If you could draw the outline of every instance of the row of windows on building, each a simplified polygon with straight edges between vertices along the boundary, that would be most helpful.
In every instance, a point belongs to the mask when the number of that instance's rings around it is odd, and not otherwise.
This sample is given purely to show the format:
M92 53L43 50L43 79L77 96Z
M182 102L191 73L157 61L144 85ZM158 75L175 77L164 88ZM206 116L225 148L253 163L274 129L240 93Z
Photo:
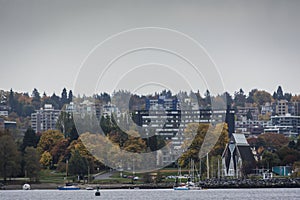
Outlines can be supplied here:
M167 110L163 109L153 110L153 106L157 108L157 104L166 105L168 109L178 107L178 101L164 99L159 100L148 100L149 110L140 111L136 111L135 116L140 116L134 120L140 126L144 127L150 124L154 127L160 127L163 122L167 128L171 128L176 125L177 128L179 124L184 124L194 122L202 123L222 121L224 117L224 110L213 110L215 111L205 109L189 110ZM253 116L257 116L258 110L256 107L250 107L238 108L236 115L237 120L233 126L232 131L234 133L234 126L238 132L248 132L252 134L259 134L265 132L275 132L287 134L299 134L300 117L287 114L291 109L287 109L292 106L282 99L275 107L277 112L281 111L281 115L276 116L272 116L269 122L260 121L254 117L254 119L245 120L246 113L250 110ZM41 132L50 129L55 129L57 120L60 114L60 110L54 109L52 105L47 104L41 109L31 115L32 128L37 132ZM95 114L100 117L100 112L105 116L110 115L113 113L117 113L117 117L121 115L120 111L115 105L109 104L102 106L102 110L98 108L94 103L86 100L78 105L74 105L74 103L67 105L66 110L68 112L76 112L81 113L82 117ZM261 109L265 111L267 110L268 104Z

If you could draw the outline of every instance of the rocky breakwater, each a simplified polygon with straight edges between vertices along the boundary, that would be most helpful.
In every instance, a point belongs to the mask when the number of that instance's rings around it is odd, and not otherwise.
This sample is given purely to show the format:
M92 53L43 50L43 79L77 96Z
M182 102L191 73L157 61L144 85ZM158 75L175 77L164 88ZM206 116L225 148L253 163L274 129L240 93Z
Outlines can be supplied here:
M200 182L200 186L204 188L296 188L300 187L300 178L294 178L296 179L288 178L274 178L272 179L263 180L261 179L212 179Z

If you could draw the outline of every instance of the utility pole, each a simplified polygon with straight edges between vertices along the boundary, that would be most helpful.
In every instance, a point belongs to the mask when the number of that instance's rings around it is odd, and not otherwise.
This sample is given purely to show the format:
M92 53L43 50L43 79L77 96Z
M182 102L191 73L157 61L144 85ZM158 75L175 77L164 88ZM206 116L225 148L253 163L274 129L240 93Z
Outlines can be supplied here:
M68 158L66 161L66 180L68 183L68 179L67 181L68 177Z
M209 167L209 163L208 152L207 155L207 164L206 162L207 168L207 179L209 179L209 174L210 172Z
M220 179L220 168L219 157L218 160L218 179Z

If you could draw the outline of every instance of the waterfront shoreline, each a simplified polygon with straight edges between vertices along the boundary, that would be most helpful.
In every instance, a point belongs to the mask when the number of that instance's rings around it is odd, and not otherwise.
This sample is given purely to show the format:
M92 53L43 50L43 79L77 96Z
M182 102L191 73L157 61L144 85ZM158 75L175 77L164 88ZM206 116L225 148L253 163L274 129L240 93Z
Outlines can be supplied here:
M231 180L225 179L226 180L211 179L213 180L202 181L199 183L202 188L209 189L233 189L244 188L242 189L249 188L300 188L300 179L279 179L259 180L255 180L245 179L241 180L235 179L229 179ZM175 183L168 183L146 184L131 184L78 184L79 187L84 190L88 187L92 187L95 188L99 187L102 189L172 189L174 184ZM36 184L31 184L31 189L36 190L48 190L54 189L63 184L51 183L40 183ZM18 190L22 189L22 185L18 184L11 184L7 185L4 185L2 189L5 190Z

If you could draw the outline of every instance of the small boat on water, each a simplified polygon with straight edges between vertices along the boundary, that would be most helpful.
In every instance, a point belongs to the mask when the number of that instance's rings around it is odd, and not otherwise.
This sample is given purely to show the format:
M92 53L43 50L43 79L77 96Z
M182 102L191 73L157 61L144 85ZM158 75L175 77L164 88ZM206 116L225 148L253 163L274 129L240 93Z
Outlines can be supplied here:
M181 168L179 167L178 171L178 175L175 180L175 184L173 188L175 190L189 190L188 184L187 186L186 184L181 182L182 175L181 174Z
M197 185L193 182L192 181L188 181L187 183L187 187L191 190L202 190L202 187L198 185Z
M191 159L190 164L191 162L191 166L190 175L191 176L187 177L187 181L186 183L182 183L181 180L182 177L181 172L181 168L179 167L178 171L178 175L175 180L175 184L173 188L175 190L202 190L202 188L199 184L199 182L197 183L192 182L195 181L195 172L196 170L194 160Z
M176 186L175 185L174 190L190 190L190 189L187 185L183 184L178 185L180 186Z
M202 190L202 187L198 186L189 186L187 187L191 190Z
M86 190L94 190L94 188L90 186L86 187Z
M23 190L30 190L31 188L32 187L28 184L24 184L22 187Z
M74 185L69 183L68 183L64 186L58 186L57 189L60 190L80 190L80 187Z

